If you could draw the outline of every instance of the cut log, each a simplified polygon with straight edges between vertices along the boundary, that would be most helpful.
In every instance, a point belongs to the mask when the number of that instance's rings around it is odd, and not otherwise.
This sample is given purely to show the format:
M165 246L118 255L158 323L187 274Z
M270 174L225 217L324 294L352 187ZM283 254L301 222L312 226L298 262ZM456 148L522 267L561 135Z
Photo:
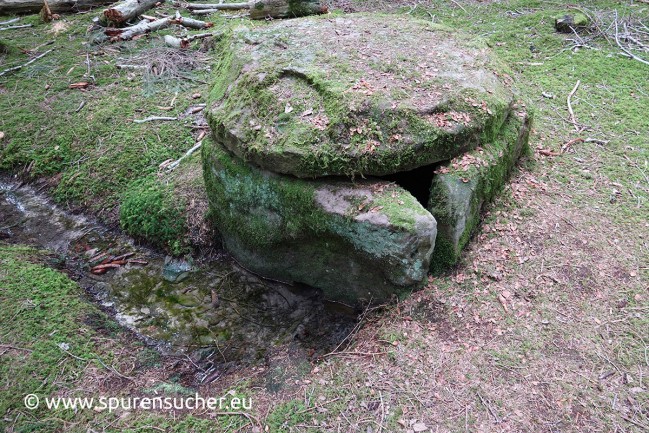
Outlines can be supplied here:
M217 3L219 4L211 3L205 4L193 3L187 4L186 8L190 10L206 9L227 10L231 10L250 9L250 3L246 2L244 3Z
M104 24L115 24L117 25L122 24L140 15L160 3L164 2L164 0L125 0L115 4L105 10L100 18L100 22Z
M91 8L106 5L114 2L110 0L51 0L47 2L52 13L57 13L72 12L91 9ZM33 13L39 13L45 3L41 0L0 0L0 15L22 14Z
M327 7L321 4L319 0L252 0L250 10L250 19L281 18L290 18L317 14L328 13Z
M250 19L283 18L288 18L325 13L327 12L327 7L323 6L319 0L253 0L245 3L227 3L201 4L197 3L191 4L187 4L186 8L198 14L207 14L219 10L236 10L245 9L250 10Z
M173 48L188 48L192 40L202 39L212 37L219 39L223 36L223 32L217 33L210 33L198 34L190 36L186 38L178 38L171 35L165 35L164 40L167 45Z
M172 24L177 24L187 28L194 29L206 29L212 27L214 23L199 20L191 18L183 17L177 12L176 15L172 21Z
M106 29L104 33L110 38L110 41L124 41L129 40L136 36L148 33L162 29L170 25L172 21L172 17L168 17L153 21L144 20L134 26L118 29L114 28Z

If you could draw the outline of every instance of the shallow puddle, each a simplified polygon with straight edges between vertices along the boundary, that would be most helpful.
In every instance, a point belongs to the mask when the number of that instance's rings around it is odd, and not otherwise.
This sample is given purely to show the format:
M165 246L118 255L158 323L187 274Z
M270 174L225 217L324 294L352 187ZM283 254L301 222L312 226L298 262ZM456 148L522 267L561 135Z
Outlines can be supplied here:
M31 245L52 251L60 257L61 265L113 315L117 321L163 352L190 354L196 361L226 367L267 361L275 351L286 349L300 359L309 359L330 352L344 339L354 326L356 319L353 311L343 306L326 303L318 290L306 287L296 287L262 279L241 268L224 255L221 259L195 265L191 258L172 259L137 244L128 237L110 230L90 219L64 211L32 187L0 180L0 239L11 243Z

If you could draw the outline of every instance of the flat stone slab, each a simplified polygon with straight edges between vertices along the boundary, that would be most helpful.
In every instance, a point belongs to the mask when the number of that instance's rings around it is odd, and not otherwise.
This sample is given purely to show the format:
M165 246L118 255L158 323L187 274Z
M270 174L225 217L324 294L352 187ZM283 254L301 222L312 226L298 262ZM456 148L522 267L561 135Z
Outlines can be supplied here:
M532 120L524 110L519 110L508 118L500 136L481 147L456 158L437 168L431 187L428 208L438 223L438 232L435 249L431 263L434 271L446 268L457 262L463 249L478 226L483 205L493 199L505 184L516 162L527 147Z
M336 17L312 17L283 21L257 27L240 27L222 39L207 116L215 137L237 156L267 170L305 178L332 175L382 175L403 171L449 159L490 141L498 134L509 112L513 96L490 50L482 43L451 29L408 17L358 14Z
M308 180L272 173L253 166L232 155L221 145L208 139L203 145L204 172L212 217L228 250L245 267L264 276L287 282L299 282L323 289L326 298L356 305L364 301L382 302L394 295L420 287L426 279L436 238L436 221L428 211L409 193L395 184L380 180L360 180L356 182L341 180Z

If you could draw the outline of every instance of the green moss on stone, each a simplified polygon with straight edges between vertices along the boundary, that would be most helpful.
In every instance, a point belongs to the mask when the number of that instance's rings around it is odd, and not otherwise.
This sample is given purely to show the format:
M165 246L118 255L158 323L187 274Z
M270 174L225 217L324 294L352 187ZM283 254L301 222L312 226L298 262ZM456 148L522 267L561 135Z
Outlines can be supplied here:
M513 114L507 121L500 136L489 144L460 157L441 167L433 180L428 208L439 223L435 249L431 263L431 271L438 272L455 264L479 222L482 206L491 200L504 185L512 169L520 155L526 152L531 120L528 114L522 119Z
M491 75L497 64L488 54L483 42L470 42L469 37L456 35L450 40L444 39L447 30L422 21L403 18L392 18L387 33L374 33L378 23L386 23L384 17L375 14L341 18L341 24L368 30L374 38L397 37L402 49L411 49L429 38L442 41L433 45L441 50L462 50L474 59L472 67L458 70L430 63L445 70L443 78L427 75L422 85L404 92L412 98L395 100L390 89L374 88L366 81L383 57L364 64L354 51L341 46L341 50L327 50L326 32L333 32L336 26L320 18L297 20L253 30L241 28L222 39L207 118L218 140L239 157L273 171L304 177L318 177L326 175L388 174L452 158L494 138L510 110L511 93ZM408 85L416 81L409 75L424 73L417 70L419 60L405 56L403 60L396 58L389 61L394 76ZM447 124L439 125L439 117L447 115ZM462 113L467 117L457 120L458 113ZM388 60L396 54L384 54Z
M435 235L435 222L429 213L409 193L397 186L383 181L307 180L263 171L230 154L220 145L210 140L203 144L204 175L211 209L211 218L221 233L227 247L239 261L254 271L278 279L304 282L322 288L329 298L354 303L364 299L385 300L394 294L420 285L426 276Z

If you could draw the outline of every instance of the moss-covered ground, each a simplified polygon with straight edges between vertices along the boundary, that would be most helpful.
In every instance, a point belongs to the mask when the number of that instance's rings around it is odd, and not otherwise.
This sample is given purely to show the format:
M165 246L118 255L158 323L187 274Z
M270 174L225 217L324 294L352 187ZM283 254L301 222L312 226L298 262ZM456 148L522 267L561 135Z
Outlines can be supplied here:
M534 154L485 215L484 223L457 267L397 305L367 315L363 327L343 353L311 366L292 368L288 354L286 371L270 372L262 368L243 368L211 385L217 387L245 378L238 389L253 398L253 413L269 431L389 431L490 432L494 431L641 432L649 430L649 268L649 180L646 108L649 104L649 66L619 55L619 49L603 38L592 43L593 49L570 50L570 36L554 33L553 18L568 11L565 4L530 0L487 2L433 0L425 3L354 1L339 5L347 9L383 10L414 15L483 36L513 69L517 84L538 108L531 140ZM155 175L159 162L179 156L194 140L179 124L131 124L131 118L157 113L153 107L168 104L174 92L145 96L141 77L113 69L114 54L90 55L98 85L83 92L66 86L83 78L87 50L81 45L88 15L65 17L72 24L64 35L54 36L57 50L23 71L0 79L0 128L4 133L1 167L49 179L56 199L108 215L133 180ZM21 407L19 392L58 393L79 387L96 392L133 393L174 377L180 367L144 349L135 350L126 339L87 330L80 318L93 308L74 284L16 247L0 251L1 342L31 351L1 347L2 421L9 431L236 431L246 419L205 414L183 415L135 413L123 414L30 412ZM601 0L579 2L583 9L649 21L649 7L642 2ZM26 17L37 26L0 37L11 45L33 47L47 41L46 26ZM569 120L565 99L578 80L582 83L572 99L576 120L589 128L578 135ZM136 386L91 359L96 354L108 365L137 380ZM2 69L24 61L25 56L14 50L2 60ZM126 51L150 48L154 41L144 39L123 45ZM562 155L551 156L576 137L604 140L572 144ZM185 107L192 103L181 96L202 88L194 83L176 100ZM84 362L61 352L56 344L64 342ZM65 327L54 334L50 321ZM129 362L120 363L114 354L122 354ZM83 98L87 105L76 113Z

